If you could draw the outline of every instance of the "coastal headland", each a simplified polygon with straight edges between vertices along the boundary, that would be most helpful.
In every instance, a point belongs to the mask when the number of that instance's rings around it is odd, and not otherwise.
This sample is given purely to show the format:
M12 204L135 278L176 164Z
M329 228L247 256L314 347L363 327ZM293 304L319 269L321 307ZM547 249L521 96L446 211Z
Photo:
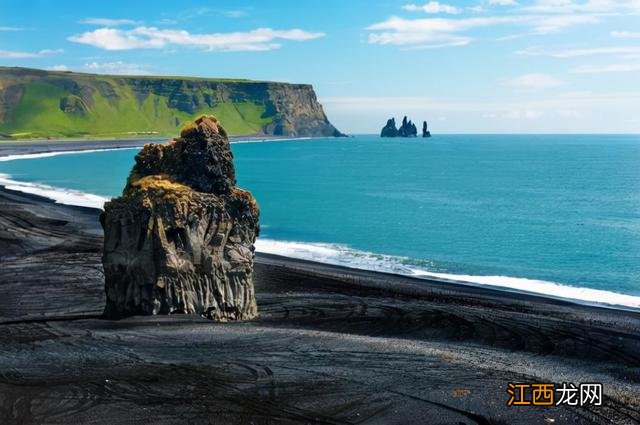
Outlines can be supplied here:
M0 193L0 332L0 422L4 424L75 423L134 423L154 418L154 423L266 423L528 424L553 423L580 424L632 424L640 422L640 313L571 303L538 296L346 268L258 253L254 273L259 318L247 322L220 324L192 315L133 317L117 321L101 319L104 301L104 278L101 264L102 234L98 221L99 210L56 204L47 199L2 189ZM507 406L507 383L602 382L604 394L602 406Z
M230 135L243 135L263 137L320 137L343 136L329 121L311 85L237 79L203 78L185 77L104 75L14 67L0 67L0 139L126 138L131 137L153 138L174 134L186 122L201 114L212 114L221 119Z

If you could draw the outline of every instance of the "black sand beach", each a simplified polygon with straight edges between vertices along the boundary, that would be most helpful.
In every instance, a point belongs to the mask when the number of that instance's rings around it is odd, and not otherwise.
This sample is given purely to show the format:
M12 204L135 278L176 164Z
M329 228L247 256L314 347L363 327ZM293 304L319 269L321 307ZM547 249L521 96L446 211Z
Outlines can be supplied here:
M0 424L148 424L204 423L227 424L307 423L426 424L640 424L640 313L585 306L540 297L350 269L275 256L258 255L255 278L260 317L253 322L218 324L194 316L135 317L114 322L100 318L104 302L101 262L101 235L96 210L59 205L40 197L0 190ZM602 382L605 396L602 407L508 406L507 382L523 383Z
M34 154L43 153L79 151L97 149L116 149L140 147L147 143L163 143L170 139L170 137L149 137L145 138L117 139L97 139L77 140L73 139L49 140L40 139L30 140L0 140L0 156ZM239 141L256 141L296 139L284 136L280 137L268 136L232 136L228 138L232 143Z

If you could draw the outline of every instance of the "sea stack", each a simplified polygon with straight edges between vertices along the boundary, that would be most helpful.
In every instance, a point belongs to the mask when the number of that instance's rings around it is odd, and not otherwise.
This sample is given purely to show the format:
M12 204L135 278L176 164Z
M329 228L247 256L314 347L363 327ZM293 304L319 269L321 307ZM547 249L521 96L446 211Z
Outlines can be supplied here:
M429 130L428 131L428 126L427 121L423 121L422 133L422 137L424 138L431 137L431 134Z
M105 275L106 304L104 314L108 318L119 318L132 315L149 315L178 313L197 314L217 321L244 320L258 316L253 281L254 242L259 232L259 209L251 193L237 188L232 154L226 132L213 116L202 116L182 129L180 137L163 144L147 144L137 156L122 196L107 202L100 219L104 232L103 264Z
M382 129L381 132L381 137L397 137L398 135L398 130L396 127L395 118L390 118Z
M394 118L390 118L385 126L381 129L381 137L417 137L417 129L415 124L408 120L407 116L404 116L400 128L396 128L396 123Z
M415 125L411 122L412 121L407 119L407 116L404 116L401 127L399 128L398 132L398 136L403 137L416 137L417 135L417 129Z

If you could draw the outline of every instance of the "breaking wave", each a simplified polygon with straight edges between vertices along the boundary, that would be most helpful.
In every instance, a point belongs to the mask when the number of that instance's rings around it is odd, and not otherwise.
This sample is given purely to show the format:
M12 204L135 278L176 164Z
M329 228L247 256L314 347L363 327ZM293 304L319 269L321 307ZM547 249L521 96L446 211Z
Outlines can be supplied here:
M64 151L47 152L28 154L20 154L12 155L0 156L0 162L5 162L17 160L30 159L44 158L58 156L62 155L91 153L108 151L119 150L139 150L142 146L138 147L116 148L93 149L87 150Z
M501 276L457 274L434 272L411 264L412 259L405 257L385 255L351 249L345 245L335 244L319 244L262 239L258 239L256 243L256 251L306 260L361 269L392 273L427 279L443 280L451 282L486 286L509 291L537 294L554 298L580 302L586 304L606 305L636 309L640 308L640 297L602 290L566 285L554 282L517 277Z
M428 270L429 263L421 262L419 267L410 258L380 254L352 249L346 245L284 241L268 239L257 239L255 248L260 252L348 267L458 283L486 286L509 291L530 293L589 304L604 305L640 309L640 297L602 290L561 284L554 282L517 277L442 273ZM0 184L8 189L41 196L51 199L57 203L101 209L110 198L69 189L59 188L43 184L15 181L8 175L0 173ZM121 149L139 149L139 146L130 148L112 148L77 151L68 151L6 156L0 158L0 162L24 159L42 158L60 155L85 153ZM263 141L239 140L232 143L259 143Z
M90 194L74 190L59 188L43 184L16 181L11 179L9 175L4 174L0 174L0 185L5 187L10 190L20 191L24 193L42 196L53 200L57 203L86 207L102 209L108 198L93 194Z

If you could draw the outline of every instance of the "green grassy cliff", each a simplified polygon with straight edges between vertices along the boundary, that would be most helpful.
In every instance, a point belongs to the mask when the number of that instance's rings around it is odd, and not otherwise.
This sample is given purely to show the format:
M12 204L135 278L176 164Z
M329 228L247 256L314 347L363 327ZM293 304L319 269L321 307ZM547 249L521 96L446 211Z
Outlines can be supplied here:
M336 136L340 134L329 122L310 85L242 80L172 77L114 76L0 67L0 137L13 139L50 138L163 136L175 134L184 122L202 114L214 114L231 135L282 136Z

